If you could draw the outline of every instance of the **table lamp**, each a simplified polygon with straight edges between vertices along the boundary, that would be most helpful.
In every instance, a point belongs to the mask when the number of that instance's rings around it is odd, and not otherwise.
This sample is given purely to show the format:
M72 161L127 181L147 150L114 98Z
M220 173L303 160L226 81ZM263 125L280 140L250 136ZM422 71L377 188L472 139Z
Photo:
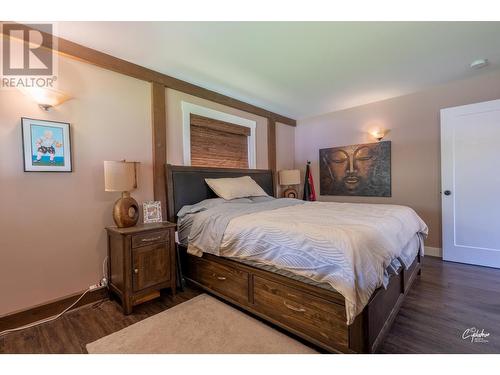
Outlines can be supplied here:
M105 191L110 192L122 192L121 198L116 201L113 210L113 218L118 228L122 228L134 226L137 222L139 218L139 207L137 201L130 196L130 191L137 188L137 168L138 162L131 162L123 160L124 161L104 161L104 169Z
M292 170L283 170L279 171L279 184L282 186L287 186L287 189L283 193L283 197L288 198L298 198L298 193L296 189L291 186L300 184L300 170L296 169Z

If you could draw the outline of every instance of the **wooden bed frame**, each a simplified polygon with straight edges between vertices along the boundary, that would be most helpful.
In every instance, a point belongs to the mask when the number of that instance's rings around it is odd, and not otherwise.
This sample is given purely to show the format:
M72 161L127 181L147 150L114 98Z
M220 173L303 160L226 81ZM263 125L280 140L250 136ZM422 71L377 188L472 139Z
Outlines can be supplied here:
M387 289L379 288L373 294L368 304L351 325L346 324L344 297L337 292L314 286L277 274L221 257L205 254L201 258L190 255L181 250L184 275L189 281L218 297L279 327L308 341L329 352L352 353L375 353L390 328L408 291L421 269L420 255L417 256L408 270L402 269L399 274L391 277ZM216 196L205 183L204 178L238 177L249 174L269 195L274 196L274 176L270 170L205 168L166 165L166 172L168 208L168 219L175 223L177 213L183 205L195 203Z

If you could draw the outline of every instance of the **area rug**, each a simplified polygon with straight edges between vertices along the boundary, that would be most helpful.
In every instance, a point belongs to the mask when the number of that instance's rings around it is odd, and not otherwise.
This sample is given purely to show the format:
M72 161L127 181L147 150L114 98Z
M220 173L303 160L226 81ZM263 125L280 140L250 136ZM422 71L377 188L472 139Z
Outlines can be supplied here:
M262 354L266 353L283 354L316 353L316 351L261 322L234 308L206 294L202 294L190 300L89 344L85 347L90 354L142 353L229 354Z

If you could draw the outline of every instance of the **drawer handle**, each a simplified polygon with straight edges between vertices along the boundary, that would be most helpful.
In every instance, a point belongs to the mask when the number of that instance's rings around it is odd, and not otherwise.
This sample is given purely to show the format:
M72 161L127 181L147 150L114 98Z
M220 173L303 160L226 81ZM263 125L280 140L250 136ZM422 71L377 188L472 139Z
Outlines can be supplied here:
M289 304L285 301L283 301L284 306L291 310L298 312L305 312L306 310L305 308L301 307L296 307Z
M226 280L226 277L222 276L216 276L217 280L223 281Z
M144 238L140 240L143 242L150 242L159 240L163 237L159 236L156 236L158 237L148 238Z
M139 271L136 267L134 270L135 275L136 274L140 273L139 272Z

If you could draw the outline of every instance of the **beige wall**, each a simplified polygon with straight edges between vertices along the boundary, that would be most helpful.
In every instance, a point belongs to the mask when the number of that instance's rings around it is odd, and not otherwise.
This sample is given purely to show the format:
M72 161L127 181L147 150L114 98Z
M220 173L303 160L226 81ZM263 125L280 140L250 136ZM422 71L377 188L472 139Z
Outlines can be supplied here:
M277 170L288 169L293 169L295 162L295 127L279 123L276 123L276 132L277 166Z
M429 238L426 242L428 246L441 247L440 152L440 137L439 110L443 108L496 99L500 99L500 72L496 71L489 73L484 73L474 78L449 83L421 92L302 120L298 122L295 141L295 166L305 170L306 160L311 160L316 190L319 192L319 172L318 167L319 149L323 148L375 141L367 132L373 127L380 126L391 131L384 140L392 140L392 198L345 197L319 196L321 201L392 203L408 205L418 212L430 228Z
M167 162L174 165L183 165L183 130L182 101L198 105L244 118L256 121L256 164L257 168L268 169L267 142L267 119L253 114L242 111L190 95L171 89L166 89L167 122L168 126L167 131Z
M138 189L132 193L139 203L153 198L152 185L152 164L150 84L73 60L61 58L59 62L59 88L75 97L52 111L44 112L31 100L16 90L0 90L0 206L2 210L0 217L0 315L23 309L83 290L100 280L102 273L102 263L106 253L106 238L104 227L113 224L111 213L112 207L119 194L103 192L103 161L124 159L141 161ZM71 123L74 171L70 173L24 173L22 165L21 116Z

